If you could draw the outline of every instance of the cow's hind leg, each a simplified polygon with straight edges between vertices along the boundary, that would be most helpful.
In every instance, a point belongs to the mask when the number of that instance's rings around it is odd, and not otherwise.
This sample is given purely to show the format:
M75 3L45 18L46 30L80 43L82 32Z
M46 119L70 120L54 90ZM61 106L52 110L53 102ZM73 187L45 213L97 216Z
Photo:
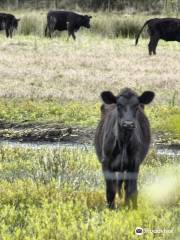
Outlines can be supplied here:
M49 38L52 38L52 33L54 32L49 29L48 36L49 34Z
M74 40L76 40L76 37L74 32L74 30L71 34Z
M116 187L116 177L115 173L111 172L106 172L105 174L104 172L106 184L106 195L108 207L111 209L114 209L115 207L115 203Z
M156 55L156 49L159 39L158 37L154 39L153 50L153 54Z
M150 41L148 45L149 53L150 57L152 54L152 50L153 52L152 48L153 42L152 44L153 41L150 37Z
M48 26L46 24L45 31L45 37L47 37Z
M54 31L53 26L51 26L51 25L47 27L47 30L49 38L52 38L52 35Z
M150 39L150 41L148 45L149 53L149 55L152 55L152 52L155 56L156 52L156 48L159 40L159 37L155 35L156 36L151 36Z
M53 33L54 32L56 28L55 29L56 23L56 18L51 16L48 20L46 33L47 35L47 31L50 38L51 38Z
M76 37L74 31L68 31L68 39L67 39L68 41L71 35L73 39L76 40Z

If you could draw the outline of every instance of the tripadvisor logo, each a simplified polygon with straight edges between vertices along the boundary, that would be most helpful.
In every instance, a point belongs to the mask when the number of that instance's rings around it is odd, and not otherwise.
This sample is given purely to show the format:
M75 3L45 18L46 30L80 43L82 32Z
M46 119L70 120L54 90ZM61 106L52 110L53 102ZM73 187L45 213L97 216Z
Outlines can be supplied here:
M167 233L168 234L173 233L173 229L152 229L146 228L136 227L135 232L136 235L140 235L148 233L155 234L163 234Z
M139 227L136 227L135 232L136 235L142 235L143 233L143 228Z

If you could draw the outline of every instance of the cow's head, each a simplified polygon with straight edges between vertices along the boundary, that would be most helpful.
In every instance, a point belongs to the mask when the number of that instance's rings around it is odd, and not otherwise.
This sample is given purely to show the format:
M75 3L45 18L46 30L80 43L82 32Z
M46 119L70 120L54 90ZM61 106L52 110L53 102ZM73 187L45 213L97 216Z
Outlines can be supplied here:
M19 21L21 20L19 19L14 18L13 24L13 28L17 29Z
M92 17L93 16L84 15L83 17L82 15L81 24L82 26L88 28L90 28L90 20Z
M130 89L126 88L117 96L115 96L112 92L108 91L101 92L101 96L105 104L116 104L117 113L118 117L118 122L120 127L126 129L131 130L135 128L136 122L136 118L138 110L141 107L145 105L143 104L149 104L153 99L155 95L154 92L150 91L146 91L142 93L143 94L139 96L134 92Z

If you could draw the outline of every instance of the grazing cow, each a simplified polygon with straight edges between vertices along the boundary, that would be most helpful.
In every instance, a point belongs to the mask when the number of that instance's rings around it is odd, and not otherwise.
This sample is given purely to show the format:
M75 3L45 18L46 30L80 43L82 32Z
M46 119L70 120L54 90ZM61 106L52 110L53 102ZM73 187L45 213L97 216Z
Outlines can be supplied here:
M67 11L49 11L47 15L47 25L45 31L45 36L49 35L50 38L55 30L64 31L62 30L66 30L68 31L68 35L69 37L72 36L74 40L76 39L75 32L78 31L81 26L83 27L90 28L90 18L91 20L92 16L85 15L81 15L73 12Z
M140 165L144 159L148 151L150 143L150 129L149 122L144 112L144 105L150 103L154 97L154 93L150 91L145 91L142 95L138 96L135 92L128 88L124 88L116 97L111 91L105 91L101 93L101 97L104 103L101 107L101 119L97 128L95 138L95 147L98 158L102 165L102 168L106 184L106 196L109 209L110 208L114 208L115 204L114 203L116 192L121 193L122 182L124 182L125 192L125 202L128 207L132 204L133 208L137 208L137 181Z
M18 25L18 23L20 20L21 19L16 19L14 15L9 14L5 13L0 13L0 30L5 30L6 34L6 37L11 37L12 39L12 34L14 29L17 29Z
M150 56L153 52L154 56L156 53L156 48L159 40L162 39L166 41L176 41L180 42L180 19L174 18L153 18L155 19L151 19L145 22L143 26L137 35L135 45L137 45L140 35L146 25L148 26L148 33L150 37L150 41L148 46L149 50L149 54Z

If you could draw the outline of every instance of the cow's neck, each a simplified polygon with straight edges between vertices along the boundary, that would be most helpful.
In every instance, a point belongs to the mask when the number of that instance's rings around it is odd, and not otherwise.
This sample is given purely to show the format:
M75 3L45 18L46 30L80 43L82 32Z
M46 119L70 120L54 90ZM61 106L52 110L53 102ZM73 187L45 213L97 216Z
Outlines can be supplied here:
M133 135L133 130L130 130L122 128L119 126L118 127L118 138L119 142L121 145L122 146L127 146L129 143Z
M128 146L130 143L130 141L133 135L133 130L130 130L124 129L119 126L118 127L118 139L117 137L119 147L121 154L121 162L120 160L121 165L121 169L125 168L124 167L124 163L126 166L128 163L128 155L127 150Z

